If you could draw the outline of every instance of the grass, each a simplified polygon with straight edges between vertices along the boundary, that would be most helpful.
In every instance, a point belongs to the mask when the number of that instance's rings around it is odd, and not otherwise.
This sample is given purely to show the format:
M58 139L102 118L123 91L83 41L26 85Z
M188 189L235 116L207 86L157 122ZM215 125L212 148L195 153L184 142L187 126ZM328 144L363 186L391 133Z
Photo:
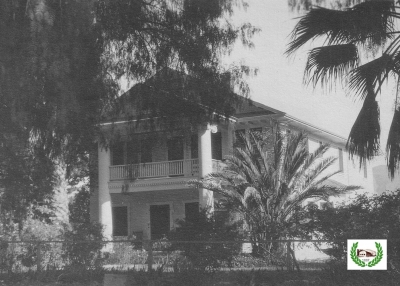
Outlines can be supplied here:
M155 271L151 274L141 271L128 271L122 273L128 276L128 285L135 285L148 286L152 285L163 286L220 286L224 285L239 286L294 286L311 285L315 286L319 285L328 286L340 285L347 286L385 286L398 285L400 276L392 271L348 271L341 265L332 265L328 268L317 271L313 270L297 272L298 271L282 271L276 270L272 271L264 270L240 271L219 271L215 272L189 271L182 271L178 273L168 273ZM57 272L53 272L37 274L33 273L27 274L16 274L5 277L0 277L0 286L51 286L55 285L74 286L98 286L102 285L104 271L88 275Z

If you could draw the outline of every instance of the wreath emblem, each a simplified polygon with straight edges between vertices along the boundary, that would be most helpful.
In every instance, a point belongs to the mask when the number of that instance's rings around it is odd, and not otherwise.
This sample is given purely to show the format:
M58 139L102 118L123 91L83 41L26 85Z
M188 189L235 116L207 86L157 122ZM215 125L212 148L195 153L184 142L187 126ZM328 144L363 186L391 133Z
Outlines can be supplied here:
M383 250L381 244L377 242L375 242L375 245L377 249L377 253L376 257L372 260L368 262L368 264L361 260L357 255L357 250L358 242L357 242L353 244L351 249L350 256L353 262L361 267L366 267L364 266L372 267L376 265L382 260L383 254Z

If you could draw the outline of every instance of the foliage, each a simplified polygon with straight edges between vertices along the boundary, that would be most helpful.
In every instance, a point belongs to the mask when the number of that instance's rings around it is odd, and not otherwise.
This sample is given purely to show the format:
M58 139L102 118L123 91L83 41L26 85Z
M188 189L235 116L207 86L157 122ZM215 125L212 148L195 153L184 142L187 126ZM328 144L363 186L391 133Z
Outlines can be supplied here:
M333 187L323 183L337 172L328 173L324 171L335 162L336 158L323 156L328 149L329 145L322 145L312 153L308 151L306 134L294 132L286 133L277 128L275 134L254 132L248 132L242 136L241 145L235 148L233 154L225 158L226 167L219 173L211 173L201 180L192 182L192 185L213 191L216 195L221 197L218 201L221 207L231 212L240 214L246 223L253 241L253 250L257 253L271 254L280 247L271 243L257 243L263 241L305 236L300 227L303 222L301 209L305 201L311 199L326 200L331 196L339 195L349 190L353 190L359 188L352 186L341 188Z
M12 223L4 224L0 229L0 268L12 272L25 267L29 268L38 264L38 253L40 250L40 257L41 265L55 265L56 263L55 259L61 256L61 249L56 245L48 243L49 244L42 244L38 241L45 240L50 241L60 239L63 234L63 225L59 224L53 224L36 219L32 216L29 216L24 223L21 230L19 223ZM28 241L22 243L19 241Z
M151 77L156 71L170 67L198 78L203 76L216 85L221 82L223 72L219 59L220 55L229 51L235 40L240 38L245 45L251 46L250 37L257 30L249 24L236 27L230 23L229 16L233 10L233 2L216 0L206 2L189 0L181 1L164 1L120 0L114 1L88 0L5 0L0 2L0 163L0 185L4 189L2 210L13 217L24 219L26 206L30 204L50 204L49 197L53 189L54 169L58 162L64 162L67 167L67 179L80 179L88 175L91 167L89 154L93 155L96 148L96 140L103 137L99 133L99 123L107 112L115 106L120 93L120 81L125 77L134 82L143 81ZM223 105L225 101L218 99L219 93L209 91L197 95L211 106ZM246 67L233 67L231 71L233 82L243 87L241 75L247 71Z
M96 269L100 266L101 260L101 254L100 252L104 245L101 241L103 240L102 227L99 223L76 223L72 225L72 229L67 229L64 235L63 252L63 256L68 266L75 271L83 271L89 269Z
M69 204L69 217L70 223L75 224L89 224L90 222L90 211L89 213L90 205L90 189L86 186L84 186L77 192L73 199Z
M29 148L22 142L16 138L10 139L7 142L3 141L0 144L0 186L2 186L2 191L0 191L0 199L1 223L8 225L18 221L20 229L22 226L22 222L31 214L49 219L51 214L46 207L51 205L52 199L51 192L54 186L54 168L52 163L46 155L39 150L35 151ZM5 137L7 134L2 133Z
M344 261L346 256L346 240L352 238L375 239L378 237L389 241L387 250L388 258L388 264L393 266L398 263L400 256L400 250L396 242L400 234L399 210L400 196L399 192L393 192L369 197L365 195L360 195L354 199L352 203L331 208L321 209L311 209L309 215L312 219L307 227L309 232L312 233L315 239L336 240L331 244L331 248L325 251L335 259Z
M168 238L172 243L172 249L182 250L189 263L183 266L182 261L177 266L177 271L198 270L202 271L207 270L217 270L224 262L230 265L235 255L239 253L240 249L240 243L235 244L221 243L225 241L233 241L240 238L240 231L239 222L229 222L228 214L213 215L204 210L199 213L198 219L190 220L179 220L177 223L177 228L170 233Z
M364 0L288 0L288 5L292 11L302 12L307 11L317 6L322 7L333 8L340 9L349 7L349 6L361 3Z
M390 0L384 1L369 1L358 3L350 8L339 10L317 7L313 7L306 15L302 16L293 31L291 40L287 49L287 54L292 54L305 44L317 38L325 38L324 46L315 48L310 51L304 75L304 82L325 85L330 81L344 80L350 92L359 97L364 103L349 135L347 146L351 155L358 155L360 159L360 167L364 160L369 160L379 153L380 136L379 107L375 97L381 90L382 84L391 74L398 78L400 39L397 23L399 18L398 7ZM395 104L392 123L388 137L386 149L387 153L388 168L392 178L400 162L400 145L398 124L400 117L397 92L394 100ZM365 63L362 51L372 55L373 60Z

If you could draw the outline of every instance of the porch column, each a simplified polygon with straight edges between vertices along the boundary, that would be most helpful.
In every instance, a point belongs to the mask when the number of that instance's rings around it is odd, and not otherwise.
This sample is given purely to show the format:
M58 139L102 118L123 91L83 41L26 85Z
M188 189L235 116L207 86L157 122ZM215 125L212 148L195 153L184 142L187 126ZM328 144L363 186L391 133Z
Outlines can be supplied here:
M99 212L99 221L103 226L103 234L106 239L111 239L113 230L112 219L112 209L111 198L109 190L108 183L110 179L110 173L109 168L111 163L110 156L110 150L103 148L99 145L98 152L98 162L99 184L98 192Z
M204 178L205 176L213 171L212 166L212 156L211 135L212 131L214 134L216 131L216 126L208 125L199 127L198 134L198 148L199 168L199 172L200 178ZM213 192L202 188L199 191L199 204L200 208L206 208L213 213L214 203Z

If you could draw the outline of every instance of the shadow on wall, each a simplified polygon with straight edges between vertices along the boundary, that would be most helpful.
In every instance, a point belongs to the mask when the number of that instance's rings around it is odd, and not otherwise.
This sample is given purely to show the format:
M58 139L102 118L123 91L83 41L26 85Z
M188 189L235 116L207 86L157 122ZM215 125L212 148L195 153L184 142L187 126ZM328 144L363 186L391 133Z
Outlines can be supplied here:
M393 180L390 179L388 172L387 166L385 165L380 165L372 168L374 184L374 193L377 194L381 194L386 191L394 191L398 189L400 189L400 174L396 174Z

